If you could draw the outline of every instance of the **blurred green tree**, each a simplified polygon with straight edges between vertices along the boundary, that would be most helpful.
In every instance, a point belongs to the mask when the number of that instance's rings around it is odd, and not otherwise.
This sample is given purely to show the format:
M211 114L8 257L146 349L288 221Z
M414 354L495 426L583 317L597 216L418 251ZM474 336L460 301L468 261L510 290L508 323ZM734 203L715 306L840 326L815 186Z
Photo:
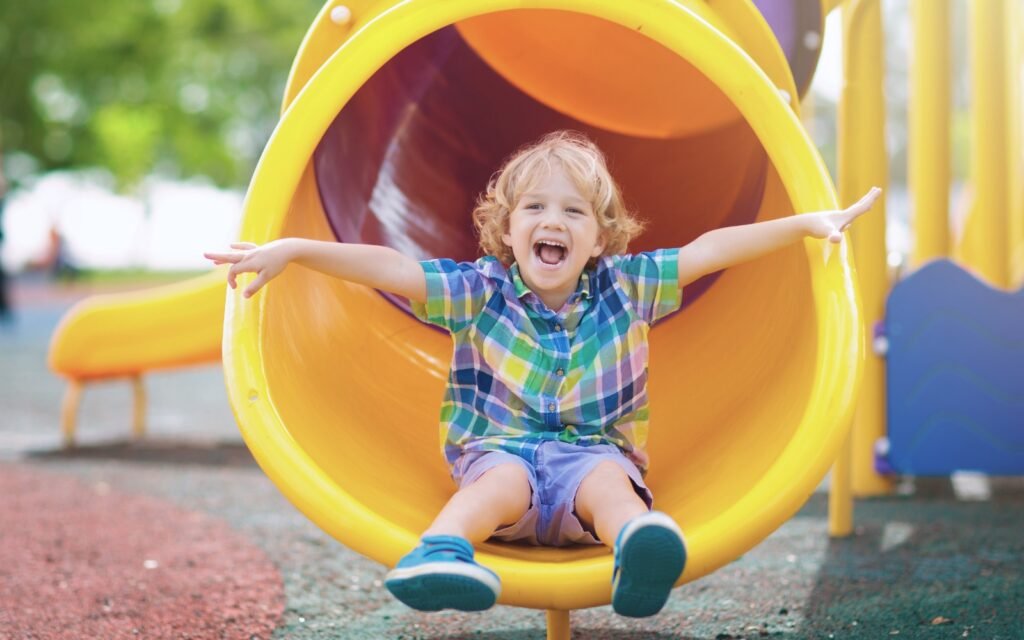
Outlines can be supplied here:
M107 167L124 187L155 171L178 177L206 175L222 186L244 186L275 123L288 70L304 33L321 7L322 0L84 0L74 3L63 0L31 0L0 3L0 132L5 153L18 152L34 159L40 171L101 165Z

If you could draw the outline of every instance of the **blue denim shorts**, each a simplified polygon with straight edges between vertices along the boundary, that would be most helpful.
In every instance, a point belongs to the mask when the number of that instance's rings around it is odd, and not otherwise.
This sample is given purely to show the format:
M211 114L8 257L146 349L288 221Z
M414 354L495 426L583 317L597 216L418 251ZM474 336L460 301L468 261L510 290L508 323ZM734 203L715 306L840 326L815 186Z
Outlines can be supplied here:
M638 468L614 445L581 446L557 441L544 442L537 450L533 465L520 456L501 451L473 451L464 453L453 465L452 475L460 489L475 481L491 468L506 463L521 464L527 473L531 487L531 506L518 522L498 529L491 539L521 542L535 545L560 546L575 544L601 544L593 531L585 528L575 513L575 498L581 482L598 464L606 460L616 463L626 472L640 498L651 508L654 498L644 483Z

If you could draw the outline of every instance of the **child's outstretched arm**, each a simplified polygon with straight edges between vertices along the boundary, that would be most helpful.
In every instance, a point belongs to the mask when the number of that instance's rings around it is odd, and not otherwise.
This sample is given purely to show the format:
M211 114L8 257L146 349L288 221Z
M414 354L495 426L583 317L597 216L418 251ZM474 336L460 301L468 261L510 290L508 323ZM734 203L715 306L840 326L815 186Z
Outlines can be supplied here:
M841 241L843 231L858 217L868 211L881 193L880 188L874 187L854 205L842 210L807 213L758 223L715 229L707 232L679 250L679 283L680 288L700 277L767 254L808 236L827 239L836 243Z
M208 252L203 255L217 264L232 263L227 276L228 284L235 289L237 274L249 272L258 274L242 293L245 298L250 297L293 262L329 275L403 296L415 302L424 302L426 297L426 281L422 266L415 260L393 249L381 246L319 241L299 238L283 238L261 246L244 242L232 244L230 252Z

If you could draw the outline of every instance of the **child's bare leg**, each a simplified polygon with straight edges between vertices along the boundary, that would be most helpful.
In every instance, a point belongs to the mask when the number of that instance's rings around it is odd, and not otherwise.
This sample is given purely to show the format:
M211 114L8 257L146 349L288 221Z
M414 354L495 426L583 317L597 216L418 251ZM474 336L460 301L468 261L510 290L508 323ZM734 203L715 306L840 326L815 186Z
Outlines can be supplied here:
M531 489L525 468L515 463L504 463L488 470L470 485L464 487L453 495L423 535L456 535L467 539L474 544L484 541L492 535L500 526L514 523L520 519L530 507Z
M526 469L515 462L496 465L462 488L449 500L422 537L421 544L401 559L395 568L387 574L385 585L391 593L408 606L423 611L436 611L447 608L465 611L480 611L493 606L501 591L498 574L475 562L473 544L487 540L500 525L517 522L530 507L531 489Z
M631 617L643 617L655 614L664 606L674 585L685 568L686 552L681 532L673 520L664 513L648 511L647 506L636 493L627 473L614 462L605 461L598 465L583 480L576 496L576 513L582 522L593 527L601 541L615 549L615 567L612 584L612 606L617 613Z
M612 546L625 523L633 517L648 512L648 506L637 494L629 477L621 467L613 462L602 461L583 480L576 494L575 509L577 515L584 525L591 527L595 530L599 539L608 546Z

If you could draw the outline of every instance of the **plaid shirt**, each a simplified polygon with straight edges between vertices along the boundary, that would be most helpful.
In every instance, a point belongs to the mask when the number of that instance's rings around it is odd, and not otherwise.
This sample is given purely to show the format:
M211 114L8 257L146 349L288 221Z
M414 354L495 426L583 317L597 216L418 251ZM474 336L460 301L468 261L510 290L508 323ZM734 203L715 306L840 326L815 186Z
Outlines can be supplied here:
M540 443L555 440L583 445L614 444L645 472L648 460L644 450L648 431L648 331L651 324L679 308L682 296L678 286L678 249L667 249L627 256L602 257L594 270L583 272L578 287L560 311L551 311L523 282L516 264L507 270L494 256L460 264L447 259L420 262L426 274L427 302L411 304L419 319L447 329L453 337L454 353L440 417L444 453L450 465L464 452L475 450L502 450L530 460Z

